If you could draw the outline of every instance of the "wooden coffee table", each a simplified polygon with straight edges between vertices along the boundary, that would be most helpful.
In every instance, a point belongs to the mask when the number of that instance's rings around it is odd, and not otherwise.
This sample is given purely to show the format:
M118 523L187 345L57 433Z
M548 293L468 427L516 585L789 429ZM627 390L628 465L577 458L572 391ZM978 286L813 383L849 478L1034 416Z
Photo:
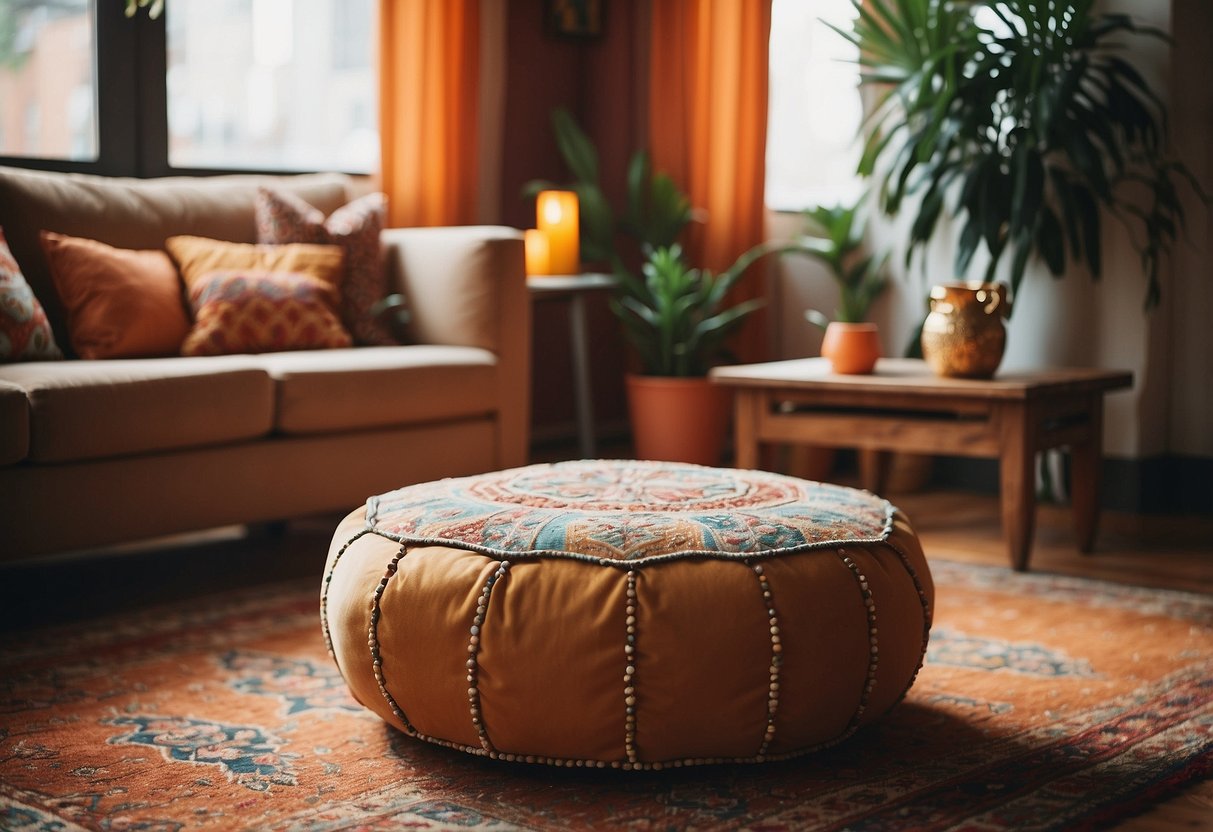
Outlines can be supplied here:
M836 375L825 359L816 358L715 368L710 375L715 382L735 389L735 447L737 468L758 468L760 443L794 443L875 450L884 461L892 450L1000 459L1001 521L1014 569L1027 570L1035 525L1035 452L1063 445L1071 447L1071 490L1074 521L1080 550L1091 551L1099 510L1098 486L1102 447L1103 393L1132 386L1130 372L1089 369L1059 369L998 374L992 381L935 377L921 360L881 359L872 375ZM862 471L864 488L880 493L881 464Z

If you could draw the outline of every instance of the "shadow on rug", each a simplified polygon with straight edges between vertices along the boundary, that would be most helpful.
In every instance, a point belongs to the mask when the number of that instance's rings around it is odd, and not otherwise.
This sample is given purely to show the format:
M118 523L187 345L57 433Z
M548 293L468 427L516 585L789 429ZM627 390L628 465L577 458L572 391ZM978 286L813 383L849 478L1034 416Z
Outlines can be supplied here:
M1213 771L1213 598L935 561L938 603L926 664L904 704L842 745L795 761L643 773L553 768L490 762L407 739L353 703L324 648L317 616L317 587L296 583L71 626L15 634L0 649L0 829L63 830L281 829L285 830L630 828L635 829L945 829L1098 828L1132 814Z

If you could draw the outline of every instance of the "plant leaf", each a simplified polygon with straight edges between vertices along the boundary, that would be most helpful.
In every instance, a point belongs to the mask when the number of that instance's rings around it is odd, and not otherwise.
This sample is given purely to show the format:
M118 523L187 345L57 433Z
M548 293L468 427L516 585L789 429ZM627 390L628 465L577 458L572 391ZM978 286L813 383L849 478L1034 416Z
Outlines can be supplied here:
M559 151L576 179L584 183L597 183L599 178L597 154L592 142L580 128L570 114L564 109L553 110L551 117Z

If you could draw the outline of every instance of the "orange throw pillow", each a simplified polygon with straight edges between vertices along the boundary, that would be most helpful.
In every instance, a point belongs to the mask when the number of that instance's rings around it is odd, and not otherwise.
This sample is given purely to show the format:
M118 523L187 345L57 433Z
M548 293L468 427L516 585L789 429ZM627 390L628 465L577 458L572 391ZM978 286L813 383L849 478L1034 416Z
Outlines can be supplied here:
M69 339L76 354L85 359L152 357L176 355L189 328L176 269L164 251L117 249L101 242L43 231L40 236L54 284L65 309Z
M189 295L196 322L181 347L181 353L188 356L267 352L350 347L352 342L351 336L343 327L337 313L338 293L332 284L309 275L282 271L235 270L211 272L193 277Z
M166 241L165 247L177 264L188 291L204 276L216 271L229 271L289 272L310 276L333 287L339 298L343 274L344 254L340 246L314 244L262 245L224 242L195 236L173 236Z

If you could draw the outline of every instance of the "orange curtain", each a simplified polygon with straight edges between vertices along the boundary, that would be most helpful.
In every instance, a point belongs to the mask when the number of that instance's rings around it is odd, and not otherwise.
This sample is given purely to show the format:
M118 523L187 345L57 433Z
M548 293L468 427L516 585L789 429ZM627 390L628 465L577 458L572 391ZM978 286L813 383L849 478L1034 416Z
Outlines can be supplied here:
M379 105L381 148L381 185L389 199L389 226L431 226L475 223L477 217L479 32L480 0L379 0Z
M654 168L668 173L687 193L693 206L706 212L706 222L692 224L686 249L693 265L720 271L731 265L738 255L764 240L764 192L768 94L768 55L772 0L653 0L649 76L649 141ZM739 335L735 347L739 357L748 361L761 360L768 351L760 311ZM763 295L764 284L761 260L735 290L734 301Z

